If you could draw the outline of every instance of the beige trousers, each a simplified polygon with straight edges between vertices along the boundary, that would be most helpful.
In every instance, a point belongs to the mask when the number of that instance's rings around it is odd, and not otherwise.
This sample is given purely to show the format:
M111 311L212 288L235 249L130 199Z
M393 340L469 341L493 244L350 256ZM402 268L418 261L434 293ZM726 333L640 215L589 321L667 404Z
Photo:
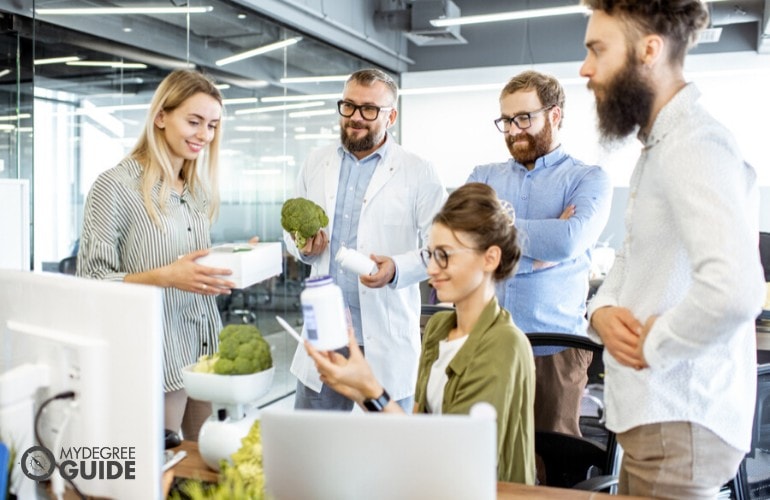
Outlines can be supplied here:
M619 434L617 438L624 451L617 493L666 499L715 499L721 487L735 475L744 453L727 444L714 433L702 426L689 422L667 422L639 426Z

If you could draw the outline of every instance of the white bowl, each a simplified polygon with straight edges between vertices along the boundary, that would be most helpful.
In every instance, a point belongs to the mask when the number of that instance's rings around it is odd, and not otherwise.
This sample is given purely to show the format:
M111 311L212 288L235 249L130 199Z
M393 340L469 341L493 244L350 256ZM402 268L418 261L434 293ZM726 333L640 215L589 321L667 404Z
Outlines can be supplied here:
M192 371L193 364L183 368L182 373L185 390L191 398L225 404L245 404L255 401L269 392L275 371L275 366L263 371L245 375L223 375L207 373L201 373Z

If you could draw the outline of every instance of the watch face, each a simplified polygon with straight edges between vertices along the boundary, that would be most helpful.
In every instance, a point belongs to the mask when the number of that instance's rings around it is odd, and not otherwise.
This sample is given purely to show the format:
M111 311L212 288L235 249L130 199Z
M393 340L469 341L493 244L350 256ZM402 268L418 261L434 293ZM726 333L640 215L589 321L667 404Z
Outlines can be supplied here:
M56 466L55 458L52 452L43 446L33 446L25 451L21 458L21 468L23 473L32 480L39 481L47 480L52 474Z

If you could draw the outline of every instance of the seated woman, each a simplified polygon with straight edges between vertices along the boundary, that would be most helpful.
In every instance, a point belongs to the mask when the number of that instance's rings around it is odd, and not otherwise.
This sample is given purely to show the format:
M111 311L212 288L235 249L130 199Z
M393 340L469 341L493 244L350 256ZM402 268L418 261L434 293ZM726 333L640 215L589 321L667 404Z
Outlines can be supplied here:
M498 480L535 484L535 468L533 410L535 385L534 361L530 345L524 334L514 325L508 312L499 306L495 294L495 282L504 280L513 272L520 255L513 218L501 205L493 189L482 183L469 183L454 191L433 221L430 236L430 246L422 254L431 283L441 301L455 303L455 310L434 314L426 326L418 372L414 413L467 414L476 402L489 402L497 411ZM403 413L401 407L389 398L385 389L378 383L351 334L349 359L335 352L318 352L306 341L306 349L315 362L323 382L368 410Z

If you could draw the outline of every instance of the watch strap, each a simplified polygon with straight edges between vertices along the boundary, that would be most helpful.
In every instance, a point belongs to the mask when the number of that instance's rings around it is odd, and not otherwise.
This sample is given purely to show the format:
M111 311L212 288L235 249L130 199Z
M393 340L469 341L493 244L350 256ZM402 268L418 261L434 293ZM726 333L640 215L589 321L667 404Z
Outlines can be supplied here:
M375 412L381 412L390 401L391 400L390 396L384 388L382 394L378 398L374 399L367 399L363 401L363 405L368 411Z

